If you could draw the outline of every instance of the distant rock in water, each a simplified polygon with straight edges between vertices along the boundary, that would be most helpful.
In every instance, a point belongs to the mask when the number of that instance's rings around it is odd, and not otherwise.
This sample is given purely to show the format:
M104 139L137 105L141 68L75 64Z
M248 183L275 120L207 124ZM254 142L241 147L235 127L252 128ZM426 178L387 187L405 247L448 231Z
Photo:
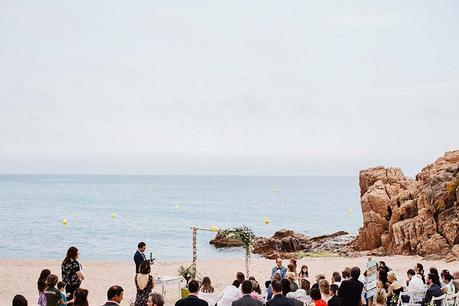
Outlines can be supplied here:
M433 258L459 258L459 150L448 152L433 163L427 166L417 175L415 181L406 177L399 168L389 168L379 167L367 169L360 171L361 206L363 214L363 226L353 244L354 248L359 251L372 251L376 254L390 254L417 255Z
M272 237L256 237L253 253L259 254L267 258L273 259L278 257L287 258L296 258L299 251L315 253L325 251L340 254L345 254L354 251L348 245L354 240L354 236L349 235L347 232L341 231L331 234L310 238L306 235L285 229L281 229L275 233ZM239 241L226 237L219 232L209 243L218 248L231 247L241 247L242 245Z

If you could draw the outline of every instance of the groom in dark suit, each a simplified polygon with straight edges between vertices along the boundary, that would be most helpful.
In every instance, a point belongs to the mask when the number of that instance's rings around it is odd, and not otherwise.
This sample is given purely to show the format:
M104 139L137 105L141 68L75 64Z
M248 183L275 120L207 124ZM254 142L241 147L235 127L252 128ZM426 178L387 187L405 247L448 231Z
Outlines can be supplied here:
M138 249L135 254L134 256L134 260L136 267L136 273L139 273L139 269L140 265L143 261L146 261L146 257L144 253L146 249L146 245L145 242L139 242L138 245Z

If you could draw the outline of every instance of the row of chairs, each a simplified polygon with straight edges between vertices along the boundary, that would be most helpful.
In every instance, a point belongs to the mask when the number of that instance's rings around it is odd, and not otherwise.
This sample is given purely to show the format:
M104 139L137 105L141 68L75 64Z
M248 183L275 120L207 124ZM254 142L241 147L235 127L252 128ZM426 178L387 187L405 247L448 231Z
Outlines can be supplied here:
M397 306L420 306L419 302L421 301L420 297L425 295L425 291L411 291L407 292L401 292L398 301ZM431 303L434 306L438 305L443 306L459 306L459 292L455 294L444 294L438 297L433 297ZM408 303L403 303L403 296L409 297Z

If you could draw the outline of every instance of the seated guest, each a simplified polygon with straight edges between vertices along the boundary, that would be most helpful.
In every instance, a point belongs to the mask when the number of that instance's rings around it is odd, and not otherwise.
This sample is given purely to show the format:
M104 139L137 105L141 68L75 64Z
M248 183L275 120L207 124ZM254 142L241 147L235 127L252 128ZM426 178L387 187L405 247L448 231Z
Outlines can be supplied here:
M241 291L239 290L240 284L241 283L237 280L233 281L232 286L228 286L218 295L217 300L217 306L231 306L233 301L234 301L238 300L241 296Z
M353 267L351 270L351 278L347 280L342 281L340 286L338 290L338 295L341 300L341 304L347 306L359 306L361 302L361 295L363 288L363 283L358 280L360 273L360 269L357 267Z
M271 284L273 294L272 299L267 302L266 305L269 306L294 306L294 305L293 301L286 298L282 293L282 285L280 281L276 280L274 280Z
M208 302L205 302L207 301L201 299L197 296L199 292L199 283L195 280L191 280L188 285L189 293L189 295L185 298L178 300L175 304L175 306L208 306ZM231 306L231 303L228 305Z
M440 278L440 276L438 270L434 267L432 267L428 270L430 270L430 274L432 274L436 275L436 278L435 283L440 287L441 287Z
M424 290L424 284L422 280L420 275L416 273L413 269L409 269L407 272L407 291L410 292L410 291L423 292ZM423 297L423 293L414 293L413 297L415 301L421 301Z
M424 269L422 264L421 263L417 263L414 270L415 270L416 274L420 276L424 284L425 282Z
M236 280L238 280L241 285L242 283L245 279L245 274L242 272L237 272L236 276Z
M15 295L12 302L12 306L28 306L28 303L25 297L21 295Z
M287 272L285 277L290 283L291 290L289 291L296 291L298 288L298 286L296 282L295 281L296 277L295 273L291 272Z
M282 278L280 273L277 273L277 272L273 274L271 281L271 284L274 280L276 280L280 282ZM272 297L273 293L272 289L272 285L270 284L268 288L267 289L267 300L270 300Z
M150 293L148 297L147 303L146 306L164 306L164 299L162 295L158 293Z
M121 302L123 299L123 295L124 291L122 287L117 285L114 285L109 288L107 292L107 299L108 301L102 306L119 306Z
M325 275L323 274L318 274L317 276L316 274L315 280L316 278L316 283L314 283L311 289L315 288L319 289L319 281L323 279L325 279Z
M337 284L333 284L329 286L331 287L330 288L331 296L327 303L328 306L340 306L340 299L337 295L338 288L339 288Z
M455 287L456 292L459 292L459 271L455 272L454 271L453 278L453 283Z
M68 304L67 302L67 298L65 290L65 285L66 285L63 281L59 281L57 284L57 288L60 292L60 296L61 302L60 306L64 306Z
M320 290L317 288L312 288L311 290L311 294L312 304L311 302L310 306L327 306L327 304L323 299L322 301Z
M323 279L319 281L319 288L321 295L321 299L325 301L327 303L330 298L330 286L329 282L325 279Z
M374 300L374 306L386 306L387 300L386 295L386 291L382 288L376 288L375 294L373 298Z
M87 298L88 294L88 290L80 288L78 288L74 293L74 306L89 306Z
M387 305L392 306L396 306L398 302L398 299L400 295L400 293L403 289L401 284L397 280L395 272L391 271L390 271L387 276L388 278L389 286L387 294Z
M260 301L252 298L252 294L253 290L252 281L248 280L245 280L241 285L242 294L241 298L232 302L232 306L261 306L264 304Z
M350 277L350 273L351 269L349 268L345 268L345 270L343 270L341 274L342 274L342 281L350 279L351 275Z
M388 280L387 273L385 270L380 270L378 273L378 280L383 284L383 288L387 291L389 286L390 285Z
M279 256L276 260L276 264L272 269L271 279L274 274L275 273L279 273L281 275L281 279L284 278L287 271L287 268L282 265L282 260Z
M437 285L438 279L437 281L437 276L434 274L429 273L427 277L426 283L429 287L426 292L424 299L420 302L422 306L430 305L430 303L432 299L432 297L437 297L442 295L441 287ZM437 301L437 306L441 306L441 301Z
M254 280L250 280L252 283L252 291L251 295L253 299L260 301L263 303L265 302L265 299L261 293L258 293L255 288L260 285Z
M304 279L302 279L300 284L300 288L297 290L293 292L289 292L286 296L288 298L299 299L303 299L309 296L310 292L310 283L308 280Z
M450 295L454 294L456 290L455 291L455 287L453 283L453 278L451 274L447 270L443 270L441 274L442 284L443 282L442 292Z
M261 295L261 290L260 285L257 280L256 280L254 276L250 276L249 279L250 280L252 281L253 288L253 292L255 292Z
M339 272L333 272L331 281L333 285L334 284L335 284L339 287L341 283L341 274L340 276Z
M392 270L386 265L387 264L383 261L380 261L379 263L378 270L381 271L385 271L387 273Z
M214 288L211 284L211 282L210 278L206 276L206 277L203 278L202 283L200 289L201 292L204 293L212 293L214 292Z

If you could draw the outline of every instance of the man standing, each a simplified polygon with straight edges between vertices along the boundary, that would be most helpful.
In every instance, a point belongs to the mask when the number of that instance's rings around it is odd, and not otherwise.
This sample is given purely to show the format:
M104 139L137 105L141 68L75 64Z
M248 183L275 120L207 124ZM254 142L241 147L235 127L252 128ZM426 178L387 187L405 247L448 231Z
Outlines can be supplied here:
M282 285L280 281L276 280L272 282L271 287L272 285L273 296L271 300L267 301L266 305L269 306L294 306L294 304L292 300L286 298L282 293Z
M138 244L138 248L134 256L134 260L136 267L136 273L139 273L139 269L140 265L143 261L146 261L146 257L144 253L146 249L146 245L145 242L139 242Z
M357 267L353 267L350 274L351 278L347 280L342 281L340 286L338 290L338 296L341 300L341 305L352 306L360 306L361 296L364 284L358 280L360 273L360 269Z
M232 302L232 306L263 306L262 302L257 300L253 299L251 295L253 287L252 286L252 282L249 280L244 280L242 283L241 287L243 296L239 299L235 301Z
M121 302L123 299L123 293L124 291L122 287L120 286L115 285L111 287L110 287L107 293L107 297L108 301L102 306L119 306Z
M189 292L189 296L185 298L178 300L175 304L175 306L208 306L208 305L207 301L200 299L197 295L199 291L199 284L196 280L191 280L188 285Z
M429 273L427 278L426 283L429 287L426 292L425 296L421 303L422 306L429 305L433 297L438 297L442 295L443 294L441 288L436 284L438 281L438 277L434 274ZM441 305L441 301L436 301L437 306Z
M272 272L271 277L277 272L278 273L281 275L281 278L284 278L287 271L287 268L282 265L282 260L279 256L276 260L276 265L272 268Z

